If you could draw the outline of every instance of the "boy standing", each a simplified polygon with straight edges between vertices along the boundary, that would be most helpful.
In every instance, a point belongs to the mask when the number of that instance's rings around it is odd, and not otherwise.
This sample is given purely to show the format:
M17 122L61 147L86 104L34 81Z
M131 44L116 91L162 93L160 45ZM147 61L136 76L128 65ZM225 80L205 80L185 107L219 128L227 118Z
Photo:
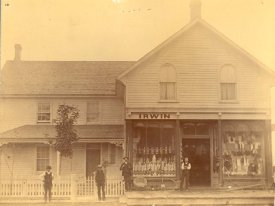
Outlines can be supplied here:
M102 169L102 165L98 165L98 167L95 173L95 179L98 191L98 199L99 201L102 200L104 201L105 199L105 175ZM101 194L101 190L102 192L102 197Z
M181 192L183 189L183 182L185 182L185 189L188 190L189 183L189 179L191 167L191 163L189 161L187 156L186 158L185 156L184 161L181 166L182 173L180 187Z

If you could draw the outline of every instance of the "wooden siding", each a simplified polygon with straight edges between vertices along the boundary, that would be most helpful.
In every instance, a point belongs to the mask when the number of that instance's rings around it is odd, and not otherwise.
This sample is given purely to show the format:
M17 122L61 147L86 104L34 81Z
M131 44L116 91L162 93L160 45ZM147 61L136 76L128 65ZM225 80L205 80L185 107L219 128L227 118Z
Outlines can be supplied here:
M1 159L0 170L0 181L3 180L23 179L35 177L43 173L36 171L36 148L38 144L9 144L2 147L2 154L0 155ZM73 150L73 155L72 159L62 157L61 163L61 167L60 176L67 176L71 174L75 174L78 176L85 177L86 173L86 148L85 144L77 144ZM119 168L122 161L122 156L123 152L121 147L116 147L116 160L114 164L108 164L106 170L106 174L111 177L117 178L121 178L121 172ZM50 148L50 164L52 167L52 171L55 176L57 172L57 154L54 148ZM108 157L108 144L104 143L102 148L103 148L101 155L102 156L101 161L102 161Z
M37 124L37 106L38 102L49 102L51 105L52 119L56 119L56 112L59 105L64 103L77 106L80 111L80 116L77 123L82 125L87 124L86 120L87 102L92 101L99 101L100 105L100 121L94 124L103 124L107 125L118 124L123 124L124 110L124 105L123 100L119 99L106 98L84 99L79 100L77 99L21 99L17 98L13 99L6 99L2 98L4 99L0 99L0 132L1 132L21 126L26 125L33 125Z
M126 85L126 107L129 108L167 108L171 107L188 108L254 108L269 108L269 94L270 89L266 74L263 72L245 57L218 37L201 25L196 25L161 50L156 53L140 65L134 70L123 80ZM177 69L177 103L167 103L159 102L159 70L164 63L171 63ZM238 99L237 103L220 103L219 75L220 69L224 64L231 64L236 68L237 74L237 91Z

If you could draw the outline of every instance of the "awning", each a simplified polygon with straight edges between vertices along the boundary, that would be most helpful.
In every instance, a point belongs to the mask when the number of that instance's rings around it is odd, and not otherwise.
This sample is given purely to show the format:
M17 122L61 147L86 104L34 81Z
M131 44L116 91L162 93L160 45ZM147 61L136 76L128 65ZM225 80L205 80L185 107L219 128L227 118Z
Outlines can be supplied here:
M12 143L10 142L17 143L41 143L39 142L48 143L52 143L56 138L56 130L54 125L26 125L19 127L0 133L0 143ZM121 144L124 138L123 131L123 125L75 125L74 127L76 130L79 137L78 142L108 142L116 144Z

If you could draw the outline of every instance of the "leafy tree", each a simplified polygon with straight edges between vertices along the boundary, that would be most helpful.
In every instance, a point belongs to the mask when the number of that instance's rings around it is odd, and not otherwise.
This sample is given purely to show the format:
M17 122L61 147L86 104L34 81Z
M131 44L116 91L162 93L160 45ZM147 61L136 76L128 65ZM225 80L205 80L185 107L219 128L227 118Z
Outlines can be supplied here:
M60 156L69 157L71 158L73 153L72 146L72 144L78 140L79 139L76 131L74 127L75 123L76 123L79 116L79 111L76 107L63 104L64 105L59 105L57 112L56 127L57 136L56 137L56 142L54 145L55 149L60 152Z

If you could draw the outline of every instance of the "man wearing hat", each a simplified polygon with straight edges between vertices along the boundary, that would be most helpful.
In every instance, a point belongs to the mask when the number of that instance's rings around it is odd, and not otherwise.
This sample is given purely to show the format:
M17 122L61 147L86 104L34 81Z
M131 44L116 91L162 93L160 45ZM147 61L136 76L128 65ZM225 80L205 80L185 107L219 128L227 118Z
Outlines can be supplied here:
M46 203L47 201L47 196L50 203L51 199L51 193L52 185L53 175L51 171L51 166L47 166L46 169L45 173L43 175L44 191L44 199Z
M99 201L102 200L104 201L105 199L105 175L102 169L102 165L98 165L97 169L95 173L95 179L98 191L98 199ZM102 197L101 194L101 190L102 192Z
M131 191L132 183L132 167L131 163L128 162L128 157L124 157L123 159L124 161L121 166L120 169L121 171L122 169L122 176L124 177L125 185L125 190L127 191Z

